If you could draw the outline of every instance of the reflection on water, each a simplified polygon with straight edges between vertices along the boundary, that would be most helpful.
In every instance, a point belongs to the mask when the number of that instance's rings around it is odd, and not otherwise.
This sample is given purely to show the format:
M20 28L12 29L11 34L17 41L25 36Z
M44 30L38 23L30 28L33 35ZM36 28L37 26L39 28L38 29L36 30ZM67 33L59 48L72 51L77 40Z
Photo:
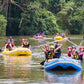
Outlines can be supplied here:
M14 77L18 78L22 77L24 79L28 74L26 73L31 73L31 67L23 67L26 65L30 65L31 57L32 56L3 56L4 61L5 75L9 77Z
M45 71L45 80L48 84L55 83L61 84L59 83L64 84L81 84L81 71L67 71L69 72L65 71L66 72L62 71L59 72L59 71L54 72L50 71Z

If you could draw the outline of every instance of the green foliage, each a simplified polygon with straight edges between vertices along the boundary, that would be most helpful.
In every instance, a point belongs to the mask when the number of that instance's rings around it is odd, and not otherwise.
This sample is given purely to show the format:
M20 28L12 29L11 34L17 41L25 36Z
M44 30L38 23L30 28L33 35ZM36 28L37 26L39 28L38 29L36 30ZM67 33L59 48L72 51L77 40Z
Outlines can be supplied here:
M5 30L7 23L7 22L4 16L2 15L0 15L0 36L6 35L5 34Z
M77 8L77 5L73 2L67 2L64 7L64 9L59 12L58 12L57 16L58 18L57 23L58 21L58 25L60 25L61 29L63 29L65 32L68 28L69 32L69 33L74 34L80 34L82 29L83 29L83 23L82 22L84 18L84 11L83 7L81 7ZM79 29L80 29L80 30L79 31ZM82 31L82 33L83 33L83 32Z
M7 34L5 35L27 35L34 34L41 31L42 32L46 33L47 34L55 34L57 32L64 32L74 34L83 34L84 32L84 0L4 0L0 1L0 7L1 11L0 14L6 17L7 19L7 25L6 32ZM8 7L8 11L7 9Z
M20 34L23 34L24 31L24 35L31 34L31 33L34 34L41 31L42 32L44 32L46 34L53 34L57 32L60 32L58 25L57 25L55 16L49 11L48 11L45 9L38 10L38 8L36 9L35 6L32 10L32 11L31 10L31 7L30 10L31 12L30 12L27 13L32 15L29 16L28 14L28 17L26 18L24 18L23 22L25 23L22 23L22 28L21 26ZM34 12L35 9L37 10L35 11ZM29 6L28 9L29 11Z

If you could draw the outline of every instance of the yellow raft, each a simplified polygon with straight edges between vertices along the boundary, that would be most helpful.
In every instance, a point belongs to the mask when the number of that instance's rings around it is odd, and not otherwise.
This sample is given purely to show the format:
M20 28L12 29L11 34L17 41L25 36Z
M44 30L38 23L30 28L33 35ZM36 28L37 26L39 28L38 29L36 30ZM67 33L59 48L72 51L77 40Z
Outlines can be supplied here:
M54 40L62 40L64 39L60 36L56 36L55 38L54 36Z
M66 40L67 39L60 36L56 36L55 38L54 36L54 40L56 40L60 42L63 42L61 41L65 42Z
M2 51L3 55L14 56L31 56L32 53L30 49L26 48L17 48L11 51L5 51L4 49L3 53Z

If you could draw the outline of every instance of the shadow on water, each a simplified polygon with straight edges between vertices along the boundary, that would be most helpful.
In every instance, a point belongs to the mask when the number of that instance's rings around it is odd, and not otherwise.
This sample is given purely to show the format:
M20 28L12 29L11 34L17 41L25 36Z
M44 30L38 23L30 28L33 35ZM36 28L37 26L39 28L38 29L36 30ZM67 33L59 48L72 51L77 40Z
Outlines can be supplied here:
M62 84L82 84L81 79L82 81L82 77L81 73L82 75L81 71L45 71L45 82L49 84L53 83Z

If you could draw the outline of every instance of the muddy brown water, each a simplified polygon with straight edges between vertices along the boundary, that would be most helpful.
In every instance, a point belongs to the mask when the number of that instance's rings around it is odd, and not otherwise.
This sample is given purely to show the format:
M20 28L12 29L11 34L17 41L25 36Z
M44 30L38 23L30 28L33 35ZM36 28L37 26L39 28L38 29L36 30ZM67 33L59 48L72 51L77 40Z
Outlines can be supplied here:
M37 48L33 49L32 52L32 56L3 56L2 52L0 52L0 84L83 84L84 82L84 61L82 64L82 71L46 71L41 67L40 62L44 60L45 58L44 54L39 47L39 45L41 45L43 44L38 42L40 41L33 39L33 37L31 36L13 36L14 41L15 39L15 44L16 46L20 46L21 44L21 39L24 38L28 39L31 45L34 46L38 46ZM72 36L68 36L72 42L73 42L79 45L82 40L82 38L84 35L70 35ZM72 44L66 41L67 42L59 42L63 44L62 49L62 56L66 56L67 51L67 47L70 46L72 46ZM3 48L4 50L4 46L6 42L9 37L0 37L0 46L1 50ZM46 37L51 38L46 40L44 41L51 42L53 41L53 36L48 36ZM84 41L82 45L84 46Z

